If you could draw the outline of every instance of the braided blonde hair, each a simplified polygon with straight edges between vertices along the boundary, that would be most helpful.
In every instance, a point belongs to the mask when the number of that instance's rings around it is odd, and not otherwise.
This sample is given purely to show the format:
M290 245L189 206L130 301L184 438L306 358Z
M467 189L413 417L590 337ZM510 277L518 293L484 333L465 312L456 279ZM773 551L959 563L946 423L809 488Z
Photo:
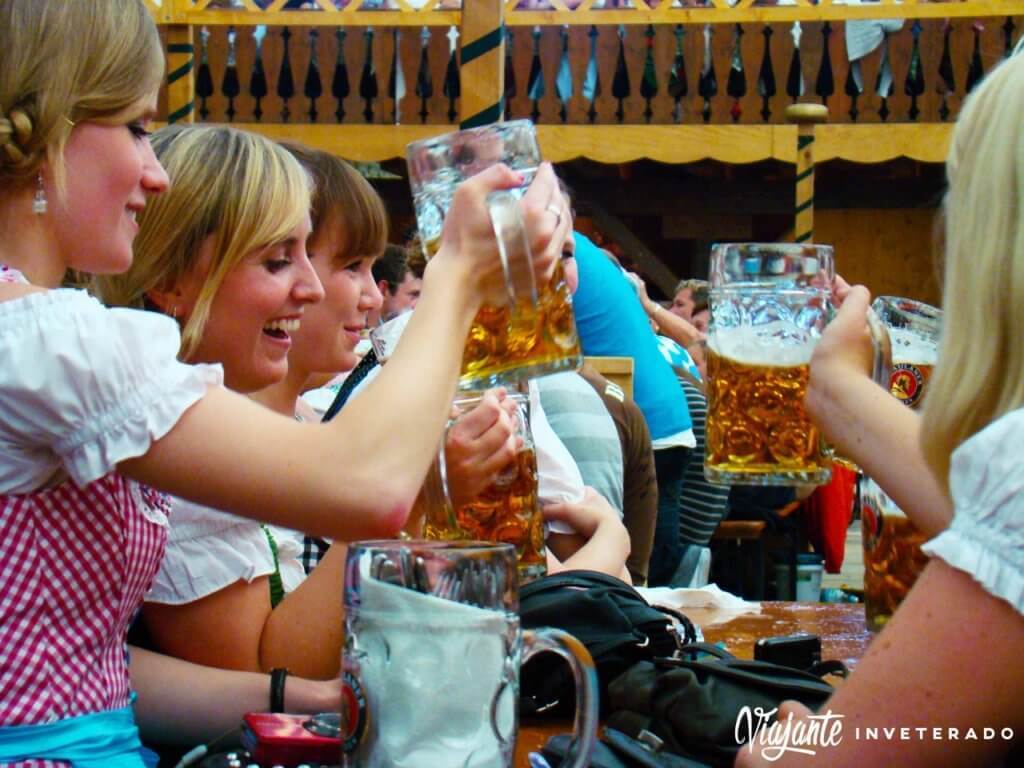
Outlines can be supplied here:
M48 164L59 194L64 190L63 150L75 122L112 122L156 93L164 68L162 48L154 22L140 0L2 0L0 8L0 191L16 191L33 182L44 162Z

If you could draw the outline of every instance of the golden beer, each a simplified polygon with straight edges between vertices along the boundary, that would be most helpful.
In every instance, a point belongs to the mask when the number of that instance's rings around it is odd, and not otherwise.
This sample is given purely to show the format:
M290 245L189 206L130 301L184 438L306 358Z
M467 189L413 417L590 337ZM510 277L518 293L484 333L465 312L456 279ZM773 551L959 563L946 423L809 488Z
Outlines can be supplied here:
M513 544L516 548L519 574L522 583L546 574L543 517L539 505L536 455L533 448L527 447L518 453L515 461L501 473L497 480L474 499L454 509L450 503L431 505L426 512L426 519L423 533L426 539L453 540L471 540Z
M865 574L865 611L868 627L876 632L881 629L912 587L929 560L920 549L927 538L871 478L864 478L861 490L861 511ZM941 310L905 298L880 296L871 307L886 326L890 337L893 363L888 385L891 394L914 411L921 408L937 357L937 347L941 323Z
M540 289L536 307L530 299L517 299L514 309L511 305L500 307L484 306L478 312L471 327L464 350L460 380L460 389L471 389L502 383L504 373L517 371L516 378L529 375L533 367L546 373L561 370L574 370L579 367L581 351L575 327L571 298L559 264L550 284Z
M803 401L807 386L809 366L807 362L794 365L768 365L743 363L721 355L710 345L707 357L708 398L705 469L709 479L726 482L773 483L779 478L804 482L823 482L828 479L831 466L818 429L805 413Z
M412 143L407 148L410 181L417 224L427 259L434 257L440 246L445 219L459 184L498 162L503 163L523 176L521 187L488 194L487 206L505 270L507 300L483 308L476 315L465 351L459 383L460 391L486 389L560 371L576 370L583 364L569 293L559 268L549 285L535 284L528 234L518 206L542 162L534 125L526 119L472 128Z
M542 374L578 369L582 362L582 355L573 313L571 294L559 262L549 284L539 288L536 307L529 297L517 299L515 303L497 307L486 305L479 310L470 329L464 350L459 386L460 390L476 390L530 377L534 370ZM437 253L441 238L434 238L423 245L428 258Z
M929 560L920 549L927 538L877 487L866 493L861 505L864 566L865 613L868 626L874 631L879 631L889 619L911 588Z

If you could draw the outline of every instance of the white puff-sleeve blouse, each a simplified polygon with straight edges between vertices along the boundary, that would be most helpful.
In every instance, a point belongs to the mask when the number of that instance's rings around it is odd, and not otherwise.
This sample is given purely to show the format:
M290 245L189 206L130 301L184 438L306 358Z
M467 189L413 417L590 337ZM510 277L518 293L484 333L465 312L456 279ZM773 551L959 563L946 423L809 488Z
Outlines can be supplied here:
M258 577L272 574L275 570L275 556L270 546L269 532L275 543L277 563L285 593L291 592L303 581L306 575L300 560L302 550L301 535L276 526L265 526L251 520L172 496L167 545L163 560L146 598L146 602L174 605L187 604L204 598L239 581L251 582Z
M176 359L180 344L179 329L172 319L159 314L127 309L109 309L83 291L59 288L0 303L0 462L0 493L27 493L42 487L62 470L81 487L113 471L118 462L145 454L152 442L169 432L184 411L202 397L209 386L222 383L221 366L183 364Z
M1024 409L1019 409L1001 417L958 447L951 456L950 489L955 511L951 526L925 545L923 551L970 575L989 593L1010 603L1019 612L1024 613L1024 460L1020 452L1021 437L1024 433Z

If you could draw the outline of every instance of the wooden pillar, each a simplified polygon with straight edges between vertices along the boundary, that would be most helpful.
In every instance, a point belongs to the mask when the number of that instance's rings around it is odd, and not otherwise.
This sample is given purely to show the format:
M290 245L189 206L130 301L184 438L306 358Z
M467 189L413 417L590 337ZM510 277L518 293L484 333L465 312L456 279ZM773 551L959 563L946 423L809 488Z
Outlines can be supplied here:
M167 78L168 86L167 93L168 123L185 122L191 123L194 119L195 82L194 67L194 42L193 27L182 24L176 24L167 26L168 73Z
M794 239L796 243L813 242L814 193L814 125L827 122L828 110L824 105L814 104L795 104L787 107L785 113L786 121L797 124L797 151L795 205Z
M503 20L504 0L475 0L465 4L462 15L460 61L461 95L461 128L468 128L500 121L504 118L504 31Z

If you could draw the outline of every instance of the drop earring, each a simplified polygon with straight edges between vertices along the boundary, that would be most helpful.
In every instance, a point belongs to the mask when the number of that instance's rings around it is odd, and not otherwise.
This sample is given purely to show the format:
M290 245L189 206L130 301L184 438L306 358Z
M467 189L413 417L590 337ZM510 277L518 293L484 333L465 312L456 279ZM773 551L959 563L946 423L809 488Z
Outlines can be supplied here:
M32 204L32 210L35 215L42 215L46 213L48 209L48 202L43 184L43 178L41 170L37 177L37 185Z

